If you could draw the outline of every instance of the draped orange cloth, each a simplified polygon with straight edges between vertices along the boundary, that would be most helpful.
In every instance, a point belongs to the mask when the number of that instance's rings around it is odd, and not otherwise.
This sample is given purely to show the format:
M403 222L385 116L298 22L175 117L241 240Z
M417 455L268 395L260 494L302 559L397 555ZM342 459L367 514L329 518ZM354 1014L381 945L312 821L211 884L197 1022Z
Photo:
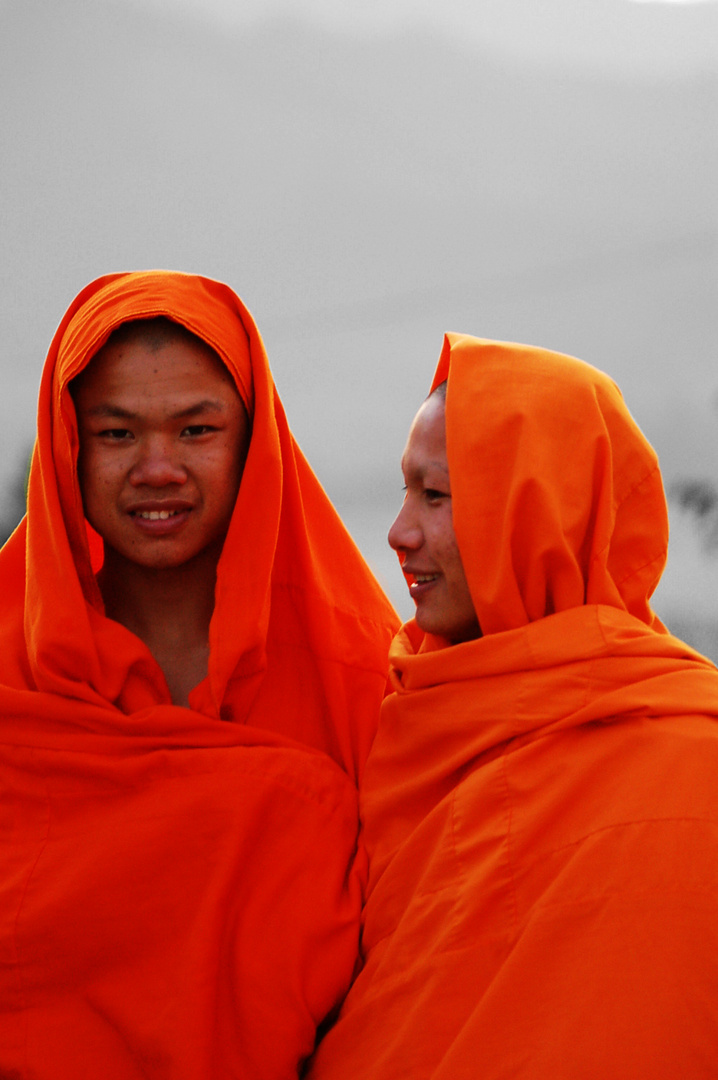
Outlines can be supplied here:
M703 1080L715 1076L718 1053L718 676L713 664L667 633L648 605L667 553L667 517L657 461L610 379L584 363L537 349L448 334L433 386L447 378L447 444L454 527L483 637L456 645L423 634L412 620L395 639L390 658L394 691L383 704L379 730L367 764L360 800L370 872L362 938L363 968L313 1062L311 1080L480 1080L583 1078L622 1080Z
M356 955L364 860L357 853L356 779L363 768L386 684L386 652L398 621L292 438L273 384L259 332L247 310L227 286L205 278L160 271L106 276L88 286L73 302L51 344L40 391L38 438L31 465L27 516L0 554L0 1074L30 1080L293 1078L314 1043L316 1027L347 989ZM210 344L233 374L254 415L252 438L237 503L218 566L208 677L191 693L189 709L173 706L163 674L144 643L105 615L94 575L102 560L102 542L84 521L76 467L79 438L68 384L122 321L167 315Z

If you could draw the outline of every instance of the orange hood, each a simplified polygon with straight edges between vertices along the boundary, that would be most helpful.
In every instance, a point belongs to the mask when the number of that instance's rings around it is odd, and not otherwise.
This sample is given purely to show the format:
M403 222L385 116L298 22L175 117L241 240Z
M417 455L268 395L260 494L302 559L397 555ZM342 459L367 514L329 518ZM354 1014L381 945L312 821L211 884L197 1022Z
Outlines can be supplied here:
M272 1080L294 1076L314 1044L316 1027L348 988L356 957L364 863L357 851L357 780L373 736L386 681L387 648L397 620L291 436L254 321L232 291L216 281L175 273L113 274L88 285L68 310L51 345L40 392L38 436L31 467L27 516L0 553L0 968L0 1074L63 1080L92 1075L122 1080L242 1076ZM77 479L78 432L68 385L120 321L163 314L187 326L219 353L253 414L253 433L241 487L218 568L208 676L191 694L189 709L172 705L163 674L143 642L105 615L93 571L102 563L102 540L86 526Z
M590 603L618 607L658 630L662 627L648 604L665 564L668 539L667 511L656 455L633 420L616 385L603 373L576 359L537 348L447 334L432 388L447 379L447 442L455 531L480 624L485 634L516 628L554 613Z
M104 276L86 287L71 305L52 341L41 384L37 442L29 475L28 516L0 556L5 628L1 633L0 683L99 705L113 731L121 729L133 713L170 702L162 674L142 642L118 624L106 619L94 575L102 561L102 542L85 521L77 477L78 435L69 384L122 321L157 315L169 316L208 343L224 361L253 417L253 434L237 502L218 568L215 611L210 630L209 676L191 695L191 706L209 719L229 718L272 730L282 729L276 699L301 698L302 716L283 733L330 751L350 773L355 773L373 735L372 703L376 709L385 683L386 653L397 619L293 439L271 377L263 344L253 319L237 296L222 283L186 274L155 271ZM17 615L24 610L22 629Z
M718 674L713 664L668 633L648 606L666 557L666 511L656 457L631 418L613 382L586 364L537 349L448 334L433 386L447 380L447 446L455 532L483 636L454 645L423 633L412 619L396 637L390 655L393 692L386 698L361 787L361 814L370 870L362 939L364 964L310 1070L311 1080L393 1080L398 1076L443 1080L601 1076L665 1080L684 1075L709 1078L715 1069L716 1009L709 1007L716 966L710 961L718 876L715 779L718 769ZM675 1039L677 1015L687 1035Z

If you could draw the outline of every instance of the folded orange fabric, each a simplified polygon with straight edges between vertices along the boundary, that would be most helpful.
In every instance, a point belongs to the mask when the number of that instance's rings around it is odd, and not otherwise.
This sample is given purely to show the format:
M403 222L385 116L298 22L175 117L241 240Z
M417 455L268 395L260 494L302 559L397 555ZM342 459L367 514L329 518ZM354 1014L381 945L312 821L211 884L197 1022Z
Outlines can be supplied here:
M483 637L451 646L407 623L390 651L394 692L386 699L361 790L361 810L371 870L362 941L364 966L313 1062L311 1080L470 1080L585 1078L665 1080L714 1078L718 1059L718 785L718 673L712 663L666 632L648 604L666 558L667 518L657 461L610 379L581 362L537 349L449 334L433 385L448 379L446 421L454 526Z
M189 275L155 272L110 275L90 284L71 305L52 342L41 385L38 434L29 481L28 515L0 554L0 1075L39 1080L230 1077L291 1078L314 1044L316 1026L346 990L355 961L364 864L356 849L356 783L371 743L386 682L386 651L398 621L291 436L255 323L233 291L218 282ZM190 709L172 705L163 674L145 645L121 625L106 618L94 575L102 561L102 541L85 523L77 477L78 432L68 384L122 321L167 315L210 344L227 366L253 411L252 440L237 502L218 567L208 677L190 694Z

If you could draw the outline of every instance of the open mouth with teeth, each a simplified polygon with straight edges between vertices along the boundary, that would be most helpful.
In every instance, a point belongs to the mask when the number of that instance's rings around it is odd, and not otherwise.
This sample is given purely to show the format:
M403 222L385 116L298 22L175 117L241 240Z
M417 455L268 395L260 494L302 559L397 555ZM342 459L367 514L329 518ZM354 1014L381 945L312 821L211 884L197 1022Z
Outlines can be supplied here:
M131 516L147 520L153 521L162 520L166 520L176 515L181 512L177 510L166 510L158 511L155 510L151 511L133 511Z

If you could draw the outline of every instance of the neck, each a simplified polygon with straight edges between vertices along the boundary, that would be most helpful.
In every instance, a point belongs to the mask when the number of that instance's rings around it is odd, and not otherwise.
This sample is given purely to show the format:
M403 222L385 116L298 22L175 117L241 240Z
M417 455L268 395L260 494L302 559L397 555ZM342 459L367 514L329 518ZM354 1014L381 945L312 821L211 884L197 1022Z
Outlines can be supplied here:
M164 673L173 703L187 706L189 691L206 676L209 654L209 627L214 608L214 595L219 552L207 550L181 566L158 569L145 567L129 561L108 546L105 555L105 562L98 576L98 582L105 606L106 614L135 634L147 645Z

